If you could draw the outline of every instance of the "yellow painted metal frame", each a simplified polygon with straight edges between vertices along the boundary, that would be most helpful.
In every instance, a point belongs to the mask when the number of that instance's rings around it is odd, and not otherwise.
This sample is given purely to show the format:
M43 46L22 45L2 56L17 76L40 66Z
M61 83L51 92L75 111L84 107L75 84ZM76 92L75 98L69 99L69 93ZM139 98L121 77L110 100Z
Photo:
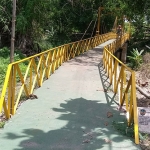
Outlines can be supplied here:
M129 38L129 35L127 34L122 36L122 39L118 39L109 45L108 45L104 48L103 55L103 65L112 85L114 93L117 93L119 97L119 103L121 108L124 104L125 105L127 113L127 115L128 125L130 126L133 121L134 123L135 143L138 144L139 144L138 122L137 109L136 94L135 79L135 75L134 71L129 68L123 63L119 60L113 55L116 50ZM128 78L126 72L128 72Z
M18 106L20 100L24 93L24 96L29 97L31 93L32 94L35 87L41 87L44 80L49 78L51 74L53 74L57 68L58 69L62 64L62 63L67 61L81 54L110 39L115 36L112 32L106 34L100 35L87 39L71 43L60 46L43 52L10 64L9 63L8 67L0 99L0 113L3 111L7 119L8 118L9 119L11 114L14 115ZM20 66L23 63L27 63L26 71L24 72L21 71Z
M135 90L135 76L134 72L116 58L113 54L129 37L129 35L125 34L119 39L115 33L110 32L110 33L100 35L96 35L95 37L63 45L43 52L35 55L13 63L9 64L6 75L0 98L0 113L3 111L7 119L9 119L11 114L14 115L18 106L20 99L24 92L26 97L28 97L32 94L35 87L41 87L44 80L49 78L55 71L57 69L65 62L89 50L110 39L117 39L112 44L108 45L104 48L103 57L103 63L110 80L110 83L113 84L113 88L115 93L120 92L120 105L126 104L126 109L129 115L128 121L129 125L134 121L135 141L136 144L139 144L138 129L137 108ZM28 63L27 67L25 72L22 72L19 66L22 63ZM131 73L130 77L128 81L126 81L126 75L125 70L127 70ZM120 64L121 68L118 68ZM130 103L129 100L129 96L130 98ZM19 82L18 80L19 77Z

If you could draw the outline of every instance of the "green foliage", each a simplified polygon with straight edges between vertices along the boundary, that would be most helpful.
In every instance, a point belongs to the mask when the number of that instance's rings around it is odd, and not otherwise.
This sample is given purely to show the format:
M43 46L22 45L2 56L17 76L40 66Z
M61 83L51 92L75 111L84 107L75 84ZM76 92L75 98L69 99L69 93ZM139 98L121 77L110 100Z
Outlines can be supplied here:
M0 49L0 57L7 58L9 56L10 52L8 48L6 47L2 47L4 48Z
M38 43L40 47L43 51L46 50L47 50L53 47L51 43L47 40L42 40Z
M139 133L139 137L141 141L142 139L142 141L148 139L148 134L146 133Z
M66 43L72 40L78 40L82 38L80 37L78 38L72 37L72 33L77 32L84 33L92 19L93 21L87 32L92 33L93 29L95 34L96 27L94 29L94 24L97 19L97 13L99 6L105 6L108 0L104 1L94 0L71 1L61 0L62 1L56 0L31 0L33 1L24 0L17 1L16 24L16 46L26 51L28 48L28 51L34 50L33 43L36 41L44 50L47 44L46 44L41 41L45 35L49 32L49 36L48 41L53 47L57 45ZM7 42L0 41L1 44L6 46L10 45L10 38L11 22L12 4L12 0L2 0L0 3L0 25L1 29L0 33L4 33L5 30L8 29L3 36L5 36ZM112 28L114 20L113 16L105 15L107 12L107 7L103 12L102 22L101 20L102 26L106 27L108 32Z
M118 16L118 23L122 23L122 17L123 15L127 16L127 20L131 20L134 30L134 36L138 39L143 39L144 33L143 25L146 17L148 22L150 14L150 10L149 7L150 5L148 0L112 0L114 1L107 0L103 1L95 0L81 0L83 1L75 0L77 1L69 0L54 0L21 0L17 1L16 24L16 37L15 46L24 51L33 51L37 52L37 48L33 46L35 41L40 45L41 49L46 49L49 45L53 47L62 44L72 41L79 40L81 39L82 35L80 37L76 37L71 33L84 33L88 26L91 21L93 22L87 31L90 34L84 38L90 37L94 27L94 36L96 28L94 25L97 20L97 13L100 6L105 8L101 13L101 30L103 34L104 29L108 32L112 27L114 22L115 16ZM1 0L0 3L0 47L10 46L10 40L12 5L12 0ZM42 41L48 33L49 34L47 40L48 43Z
M10 61L9 54L10 54L10 50L8 48L4 47L5 48L0 49L0 87L2 87L2 85L4 82L5 77L8 65ZM24 58L24 57L19 50L16 50L15 53L14 57L15 61L17 61ZM23 62L20 66L22 72L24 72L26 69L26 64L24 63L23 65Z
M5 122L0 122L0 128L4 128Z
M112 126L119 132L123 135L130 137L134 137L134 128L132 124L129 128L128 125L128 124L126 120L122 122L117 122L113 121Z
M141 50L140 53L137 48L135 50L134 48L132 52L131 50L131 56L127 56L131 62L130 63L131 67L134 69L135 69L139 68L143 61L142 58L142 54L144 51L145 50Z

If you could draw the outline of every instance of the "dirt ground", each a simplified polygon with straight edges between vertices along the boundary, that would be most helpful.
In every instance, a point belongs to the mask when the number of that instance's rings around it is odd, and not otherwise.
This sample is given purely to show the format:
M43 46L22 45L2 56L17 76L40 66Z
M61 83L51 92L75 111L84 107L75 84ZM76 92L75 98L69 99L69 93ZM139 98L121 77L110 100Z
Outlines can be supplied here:
M148 96L148 97L143 95L137 88L137 90L136 94L137 100L137 106L140 107L150 107L150 70L149 65L150 67L150 62L145 61L144 62L138 71L136 71L136 85L140 87ZM142 137L140 141L140 145L142 150L150 150L150 134L145 134L147 133L143 134L142 133ZM150 59L148 60L150 61Z
M146 93L150 95L150 79L147 79L143 80L141 74L141 73L142 72L138 71L136 73L136 84L141 87L145 92L146 90ZM148 98L146 97L137 90L136 94L137 98L137 106L140 107L150 107L150 98ZM150 134L144 134L144 136L143 140L140 141L140 145L142 150L150 150ZM139 82L143 83L144 86L141 86Z

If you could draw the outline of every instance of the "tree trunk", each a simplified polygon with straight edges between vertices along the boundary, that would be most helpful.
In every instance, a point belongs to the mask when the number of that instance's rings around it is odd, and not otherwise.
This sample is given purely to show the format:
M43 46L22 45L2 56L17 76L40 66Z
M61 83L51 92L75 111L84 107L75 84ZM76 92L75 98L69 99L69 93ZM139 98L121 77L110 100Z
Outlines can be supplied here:
M147 98L150 98L150 94L149 94L140 87L137 85L136 86L137 90Z
M12 17L12 24L11 37L11 44L10 57L10 62L11 64L14 60L14 49L15 35L15 28L16 14L16 0L13 0L13 4Z

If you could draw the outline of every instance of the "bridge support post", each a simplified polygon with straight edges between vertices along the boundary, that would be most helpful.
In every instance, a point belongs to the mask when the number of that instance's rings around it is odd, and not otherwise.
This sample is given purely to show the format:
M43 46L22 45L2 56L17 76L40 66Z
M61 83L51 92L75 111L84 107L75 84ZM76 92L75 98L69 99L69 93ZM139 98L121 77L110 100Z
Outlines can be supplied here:
M126 59L127 55L126 57L127 53L127 49L128 43L126 41L124 45L122 48L121 61L124 63L126 63Z

